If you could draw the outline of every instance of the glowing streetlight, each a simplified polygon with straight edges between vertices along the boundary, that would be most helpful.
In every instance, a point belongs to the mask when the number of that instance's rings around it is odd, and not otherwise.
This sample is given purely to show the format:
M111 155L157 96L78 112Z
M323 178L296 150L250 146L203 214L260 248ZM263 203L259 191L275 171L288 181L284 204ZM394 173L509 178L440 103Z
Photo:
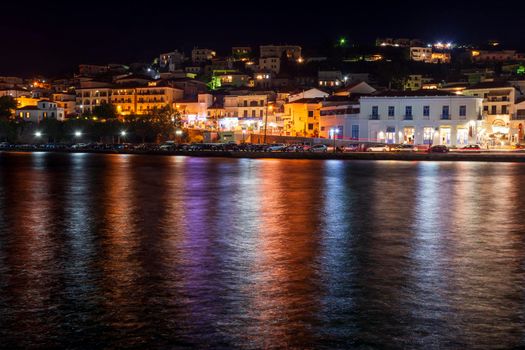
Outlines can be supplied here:
M337 128L334 128L330 129L330 131L333 136L333 153L336 153L336 135L339 134L339 129Z
M122 130L124 131L121 131L120 135L123 137L125 137L127 133L125 132L127 131Z
M36 138L40 138L42 136L42 132L38 131L36 131L34 135Z
M82 132L80 131L75 131L74 135L76 136L74 137L80 138L82 136Z

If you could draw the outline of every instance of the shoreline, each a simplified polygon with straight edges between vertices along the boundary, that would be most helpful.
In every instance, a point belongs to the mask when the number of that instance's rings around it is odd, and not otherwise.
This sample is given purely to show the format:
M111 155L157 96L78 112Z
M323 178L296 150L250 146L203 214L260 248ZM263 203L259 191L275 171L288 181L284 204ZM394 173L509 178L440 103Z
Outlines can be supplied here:
M525 152L481 152L461 153L457 152L443 153L409 152L404 153L386 152L319 153L301 152L256 152L234 151L147 151L125 150L119 151L97 150L52 150L30 149L19 148L17 149L0 150L0 152L13 153L75 153L108 154L146 155L157 156L179 156L225 158L269 159L322 160L365 160L376 161L380 160L403 161L462 161L485 162L516 162L520 163L525 162Z

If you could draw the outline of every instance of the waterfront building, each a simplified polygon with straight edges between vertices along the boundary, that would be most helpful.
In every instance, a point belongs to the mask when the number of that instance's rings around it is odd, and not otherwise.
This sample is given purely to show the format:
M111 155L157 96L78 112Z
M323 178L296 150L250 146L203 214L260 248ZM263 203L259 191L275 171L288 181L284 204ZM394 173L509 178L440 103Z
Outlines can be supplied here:
M338 131L335 137L339 139L359 141L367 141L366 136L366 132L368 128L368 119L363 119L359 118L360 105L358 99L354 98L338 96L333 96L322 101L321 104L319 123L319 136L326 138L334 137L334 135L330 134L330 130L338 129Z
M218 121L220 129L226 131L237 130L260 131L263 127L266 118L273 110L269 103L269 95L262 93L257 93L253 94L225 95L223 107L224 111L224 116Z
M516 88L507 82L483 82L467 88L462 91L463 95L478 97L483 99L483 115L485 134L485 139L495 145L505 145L518 142L519 126L521 124L512 113L515 109L516 95Z
M57 106L57 103L49 100L41 100L37 102L37 105L21 107L16 109L15 114L17 117L24 121L38 123L48 118L55 119L63 122L65 118L64 109Z
M359 141L367 141L368 118L360 118L360 107L359 100L354 98L334 96L326 99L321 102L320 115L320 131L319 136L325 138L334 137L329 131L337 128L338 132L335 136L339 139Z
M186 127L205 129L209 129L213 130L217 128L217 121L218 119L216 114L211 115L209 111L213 104L214 100L214 96L208 93L199 94L196 100L181 100L173 103L173 108L180 113L182 119Z
M319 122L321 102L325 97L315 97L313 98L303 98L294 100L289 102L284 105L284 112L281 118L283 121L283 125L285 134L290 136L313 137L319 137Z
M441 144L449 146L459 146L481 142L483 135L482 106L483 98L472 96L461 96L437 90L422 90L413 92L406 91L402 92L389 92L360 98L360 119L364 120L368 119L367 137L369 141L383 142L393 144L397 143L420 144Z

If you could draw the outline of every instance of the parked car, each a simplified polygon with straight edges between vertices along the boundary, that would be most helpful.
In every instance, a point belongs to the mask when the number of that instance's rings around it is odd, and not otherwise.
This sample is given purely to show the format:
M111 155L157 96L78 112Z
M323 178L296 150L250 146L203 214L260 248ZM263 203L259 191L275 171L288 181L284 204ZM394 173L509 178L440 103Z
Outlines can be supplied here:
M414 152L418 150L417 147L411 144L401 144L393 149L393 151L398 152Z
M303 152L304 150L304 149L303 145L296 144L288 146L283 149L284 152Z
M379 145L372 145L367 147L367 152L386 152L390 151L390 147L386 145L382 145L378 144Z
M444 145L434 145L436 146L431 146L428 150L429 153L448 153L449 151L448 147Z
M328 148L326 145L322 144L318 144L309 148L308 152L322 153L327 152Z
M521 144L515 144L514 146L513 144L513 149L519 149L517 150L525 149L525 145Z
M481 149L480 145L474 144L470 145L468 145L463 147L458 150L460 151L480 151Z
M281 152L285 150L286 146L287 145L281 144L273 144L269 146L266 149L267 152Z
M341 151L344 152L355 152L359 151L359 144L349 144L341 147Z

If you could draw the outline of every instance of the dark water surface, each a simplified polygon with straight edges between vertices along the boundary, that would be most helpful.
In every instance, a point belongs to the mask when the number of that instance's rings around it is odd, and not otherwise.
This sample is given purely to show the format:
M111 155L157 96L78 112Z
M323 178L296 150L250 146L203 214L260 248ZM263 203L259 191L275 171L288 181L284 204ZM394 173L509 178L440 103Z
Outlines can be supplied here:
M525 345L525 165L500 163L439 163L435 162L264 160L74 154L0 154L0 347L50 348L55 347L82 348L275 348L509 348Z

